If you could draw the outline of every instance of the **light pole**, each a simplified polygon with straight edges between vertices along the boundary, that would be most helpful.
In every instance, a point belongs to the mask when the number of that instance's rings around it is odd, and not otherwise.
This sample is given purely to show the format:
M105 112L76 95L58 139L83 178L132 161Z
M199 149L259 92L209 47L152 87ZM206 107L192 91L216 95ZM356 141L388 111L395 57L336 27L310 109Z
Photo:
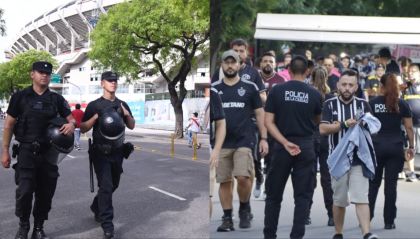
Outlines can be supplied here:
M77 85L73 83L71 83L71 82L67 80L67 83L71 84L71 85L76 87L79 91L79 103L81 103L82 99L82 93L81 88Z

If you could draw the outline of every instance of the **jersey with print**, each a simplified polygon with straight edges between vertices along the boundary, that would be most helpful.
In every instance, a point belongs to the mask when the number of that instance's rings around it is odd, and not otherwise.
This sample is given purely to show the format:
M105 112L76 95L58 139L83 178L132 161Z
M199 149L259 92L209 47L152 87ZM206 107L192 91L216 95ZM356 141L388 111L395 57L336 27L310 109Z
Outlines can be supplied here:
M231 86L225 84L223 80L220 80L211 84L217 90L222 102L222 106L225 114L226 122L226 137L222 148L232 148L247 147L253 149L256 143L255 138L256 126L251 119L255 109L261 108L262 106L261 100L259 94L258 87L252 82L244 80L240 80L235 84Z
M371 111L370 107L366 100L354 96L350 103L345 103L340 100L338 96L332 98L325 101L323 106L321 123L326 123L330 124L336 121L341 122L351 118L356 119L358 115ZM330 134L328 138L329 146L329 154L331 154L334 149L338 144L348 129L346 127L345 129L341 129L338 133Z

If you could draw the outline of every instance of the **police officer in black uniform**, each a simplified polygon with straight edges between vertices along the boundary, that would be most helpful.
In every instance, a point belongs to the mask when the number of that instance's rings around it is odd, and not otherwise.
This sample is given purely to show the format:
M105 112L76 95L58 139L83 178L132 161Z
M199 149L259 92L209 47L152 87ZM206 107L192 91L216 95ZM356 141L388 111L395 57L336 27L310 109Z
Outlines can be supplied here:
M397 189L398 173L402 171L405 159L404 148L404 138L401 129L401 124L404 125L409 141L409 146L407 150L408 159L412 159L414 155L414 138L412 118L412 114L409 105L403 100L399 98L399 89L396 75L392 73L387 73L381 77L381 96L375 97L369 102L374 114L381 122L381 128L377 135L372 136L372 139L376 154L377 164L374 180L370 182L369 191L369 200L370 214L371 220L374 216L374 210L377 196L383 177L385 170L384 183L385 200L384 207L384 215L385 229L395 229L395 225L394 221L397 213L396 201L397 197Z
M312 87L304 83L308 67L307 60L301 56L296 56L291 61L290 68L293 80L287 82L283 84L274 86L269 95L265 108L265 124L269 133L276 141L273 147L272 161L268 172L267 181L267 195L265 209L264 232L264 238L276 238L276 234L281 204L285 187L290 174L291 174L294 191L295 205L293 227L289 238L303 238L305 231L305 220L309 212L309 205L311 200L315 170L314 164L316 161L314 148L313 137L316 127L320 120L322 105L322 99L320 93Z
M97 178L99 189L90 207L95 216L95 220L101 223L104 233L104 239L114 238L112 194L119 186L120 176L123 171L122 164L125 151L125 144L123 144L124 138L125 126L132 130L135 125L135 121L127 103L117 98L115 94L117 87L118 76L115 72L107 71L101 75L101 85L103 89L103 96L89 103L86 109L80 128L83 133L89 131L93 126L93 143L89 150L89 157L91 157Z
M12 95L8 109L4 127L3 140L2 165L6 168L10 167L11 159L9 151L10 142L13 134L19 143L18 147L14 147L14 155L18 154L17 163L13 165L16 174L15 178L17 186L16 193L16 208L15 215L20 218L19 229L15 238L18 239L27 239L30 228L29 220L31 211L34 217L34 226L32 235L32 239L45 239L47 238L43 230L44 221L48 219L48 214L51 208L52 199L54 195L59 175L58 171L57 160L58 154L50 154L52 146L47 137L47 131L50 121L55 119L59 115L68 121L60 128L60 132L66 135L73 134L76 122L72 116L69 105L61 95L50 91L48 87L52 70L52 65L48 62L39 61L33 63L30 75L32 79L32 85L27 88ZM35 198L32 211L32 202L35 193Z

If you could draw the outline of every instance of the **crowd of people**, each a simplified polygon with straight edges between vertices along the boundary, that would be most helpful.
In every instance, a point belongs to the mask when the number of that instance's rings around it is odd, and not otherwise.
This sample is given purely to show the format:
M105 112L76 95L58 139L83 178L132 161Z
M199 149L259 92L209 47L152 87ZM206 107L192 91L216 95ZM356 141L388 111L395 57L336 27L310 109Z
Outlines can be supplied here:
M373 218L377 193L384 177L385 202L383 219L385 229L395 229L397 187L397 183L406 162L408 167L405 175L407 182L414 182L418 180L414 170L414 160L418 122L420 110L420 79L419 66L406 57L400 57L397 61L393 59L389 48L381 48L377 54L349 56L344 54L339 58L334 54L313 58L310 50L305 50L305 56L284 53L284 62L277 64L275 51L266 51L251 65L248 56L248 43L242 39L236 39L231 42L231 49L223 53L220 69L212 76L211 95L211 137L210 198L213 194L214 181L220 184L219 195L223 213L222 222L216 231L227 232L235 230L233 219L233 185L236 178L239 201L239 228L250 228L253 218L250 201L255 178L254 197L265 196L264 238L275 238L285 186L291 174L295 203L294 218L290 238L304 238L306 225L311 224L310 214L312 199L317 182L316 174L319 169L328 221L326 226L335 226L334 239L343 238L343 227L346 207L354 203L363 239L379 238L370 231L370 223ZM260 166L263 157L264 167ZM266 180L265 189L261 187Z

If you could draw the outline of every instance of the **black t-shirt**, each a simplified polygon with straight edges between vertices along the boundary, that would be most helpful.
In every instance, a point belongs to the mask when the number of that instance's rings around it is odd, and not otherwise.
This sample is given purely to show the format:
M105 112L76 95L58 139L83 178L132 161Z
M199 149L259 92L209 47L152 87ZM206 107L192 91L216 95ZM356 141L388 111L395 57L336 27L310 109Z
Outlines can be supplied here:
M233 86L226 85L223 80L220 80L211 84L217 90L222 102L222 104L226 119L226 126L227 130L223 148L232 148L247 147L253 149L256 143L255 138L256 126L251 119L255 109L262 108L262 103L259 94L258 87L252 82L244 80L240 80Z
M412 112L413 124L416 127L420 127L420 84L418 83L414 83L408 82L407 85L407 89L403 92L403 96L404 100L408 103Z
M386 73L393 73L397 75L400 75L401 74L399 65L393 60L391 60L386 66L385 74Z
M38 95L33 89L32 86L30 86L21 91L13 94L10 100L9 105L6 113L14 118L19 118L23 113L24 109L23 105L29 102L22 102L22 100L27 100L26 96L34 100L47 101L51 101L52 94L57 99L57 103L56 107L58 112L61 117L65 118L71 114L70 106L63 96L51 91L48 88L42 95Z
M129 111L129 112L132 117L132 113L127 103L117 98L113 101L108 100L103 97L101 97L89 103L86 108L84 115L82 119L82 123L87 121L96 114L100 114L104 109L111 107L120 107L122 102L125 109ZM98 127L98 119L93 126L93 131L96 132L96 131ZM96 135L94 132L93 135Z
M313 120L315 116L321 114L322 100L321 94L317 90L303 82L292 80L272 88L267 100L265 111L275 114L275 122L277 127L284 137L309 137L313 135L316 128L316 126Z
M222 107L222 103L219 94L218 96L218 92L215 88L211 88L210 95L210 143L212 148L214 147L215 139L215 126L214 122L220 120L225 119L225 115Z
M401 126L403 118L408 118L412 117L411 109L405 101L400 98L398 104L400 113L392 113L388 112L385 103L385 96L379 96L372 99L369 103L373 112L374 116L380 120L381 124L381 128L376 137L382 138L386 138L388 140L392 140L396 139L398 140L402 140L402 133Z
M238 73L241 80L245 80L250 81L256 84L259 92L262 92L266 90L266 89L259 73L258 70L247 64L244 65L246 66L240 68L239 72ZM220 68L213 74L213 76L211 80L212 83L216 82L220 80L219 78Z
M353 100L347 104L341 101L338 96L332 98L325 101L322 112L322 118L321 123L326 123L330 124L334 122L334 121L343 122L348 119L354 118L355 120L359 110L362 113L370 112L372 111L367 101L361 98L353 97ZM330 155L334 149L338 144L348 129L342 129L337 133L328 135L329 151Z
M337 75L333 74L331 74L328 78L327 83L331 91L332 92L336 92L337 90L337 84L339 80L339 77Z

